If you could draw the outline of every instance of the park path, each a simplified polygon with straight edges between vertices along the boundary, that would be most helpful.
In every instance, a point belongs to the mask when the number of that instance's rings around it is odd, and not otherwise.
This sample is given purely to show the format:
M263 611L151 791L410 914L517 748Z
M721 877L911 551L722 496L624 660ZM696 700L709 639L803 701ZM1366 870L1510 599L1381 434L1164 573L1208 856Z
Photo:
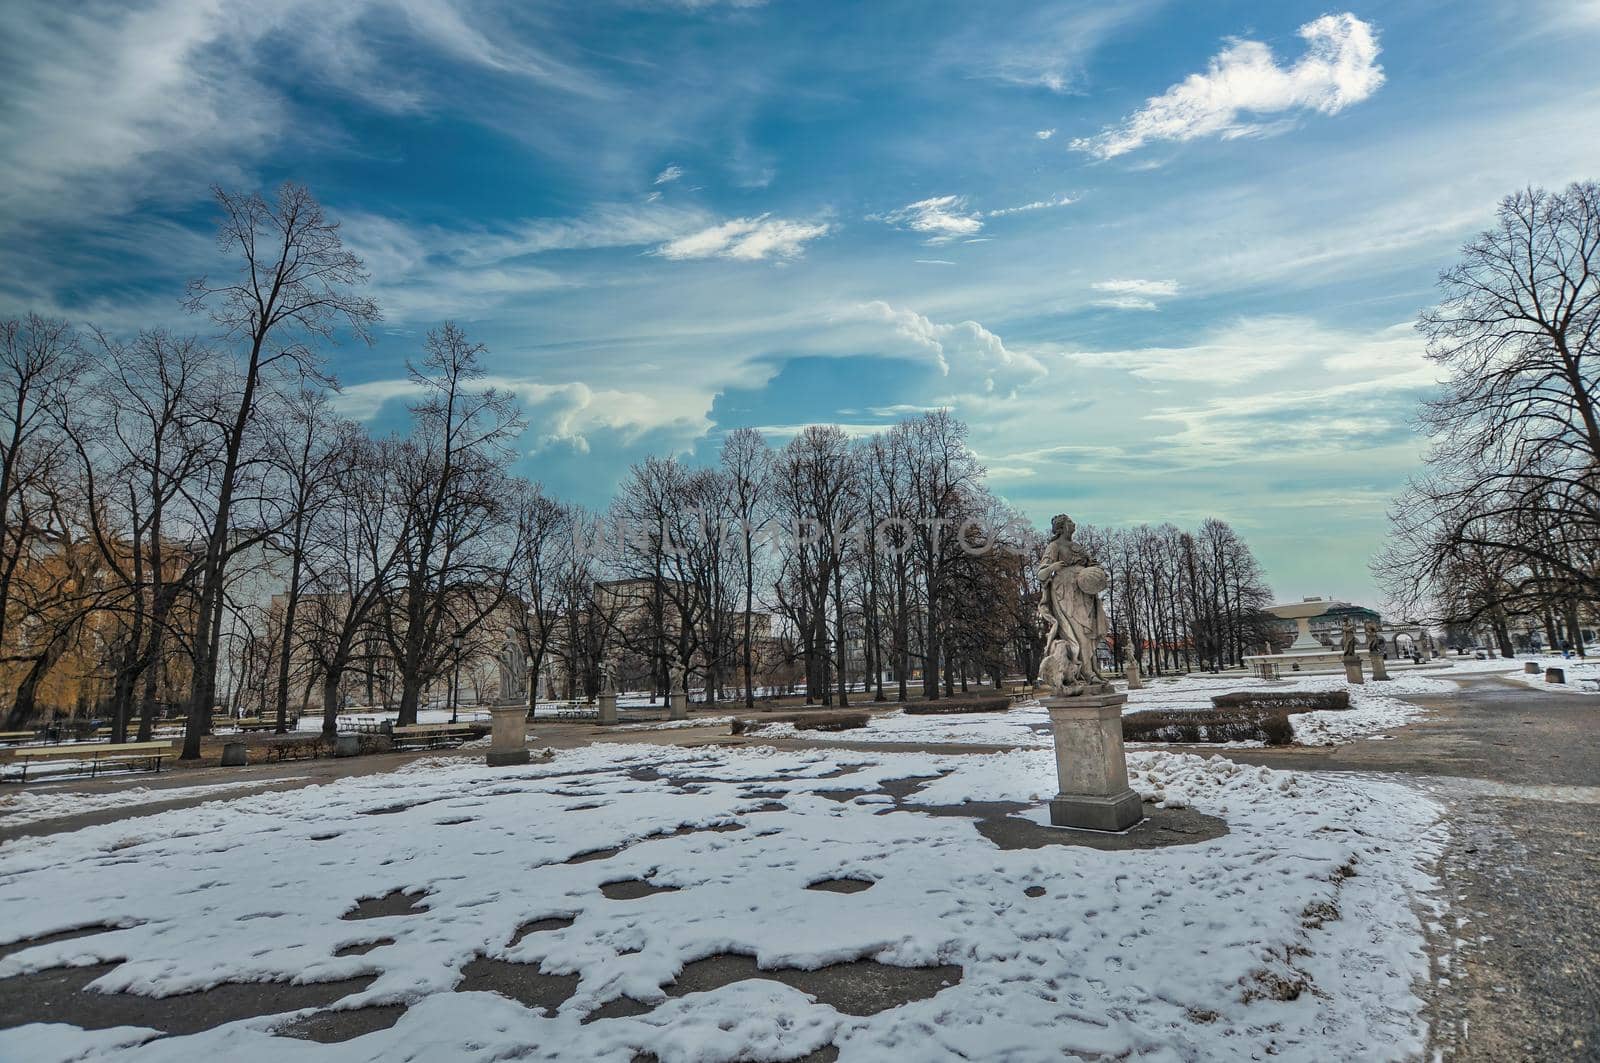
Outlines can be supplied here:
M1600 731L1600 698L1546 692L1497 677L1461 679L1459 694L1407 698L1433 709L1427 718L1395 732L1391 740L1358 741L1330 750L1230 751L1230 759L1285 768L1383 773L1425 789L1446 805L1451 836L1437 872L1448 909L1429 927L1432 978L1426 994L1434 1060L1600 1060Z

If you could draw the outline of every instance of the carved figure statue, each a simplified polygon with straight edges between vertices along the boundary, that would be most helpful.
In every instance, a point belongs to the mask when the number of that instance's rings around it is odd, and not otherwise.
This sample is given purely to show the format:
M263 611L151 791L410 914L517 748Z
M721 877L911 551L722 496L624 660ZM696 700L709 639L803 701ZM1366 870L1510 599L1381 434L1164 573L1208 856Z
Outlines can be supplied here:
M1365 623L1365 632L1367 640L1367 648L1370 653L1383 653L1385 646L1385 642L1375 621L1368 619Z
M1350 620L1346 617L1342 623L1342 652L1345 657L1354 657L1357 652L1357 638L1355 630Z
M679 693L685 691L685 674L683 666L677 661L671 661L668 666L669 686L669 693Z
M613 660L606 659L601 662L600 669L600 694L617 694L617 669Z
M1108 573L1071 540L1076 526L1066 514L1052 519L1051 538L1042 551L1037 571L1042 591L1038 615L1045 628L1045 647L1038 680L1052 695L1063 696L1110 692L1114 689L1099 669L1095 650L1109 629L1100 595L1109 585Z

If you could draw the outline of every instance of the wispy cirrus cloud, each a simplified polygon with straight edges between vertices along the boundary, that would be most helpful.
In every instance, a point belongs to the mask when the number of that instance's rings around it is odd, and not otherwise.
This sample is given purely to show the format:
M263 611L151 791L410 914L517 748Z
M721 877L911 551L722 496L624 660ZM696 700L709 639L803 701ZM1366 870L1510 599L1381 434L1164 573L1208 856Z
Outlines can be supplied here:
M927 244L936 245L977 234L983 228L982 215L969 210L966 196L952 194L932 197L912 203L881 215L869 215L867 220L879 220L896 227L925 235Z
M1097 301L1097 305L1117 309L1152 311L1159 309L1157 300L1175 297L1180 292L1180 285L1174 280L1114 279L1094 283L1091 288L1105 294L1105 298Z
M1285 115L1304 110L1331 115L1372 96L1386 80L1376 60L1380 50L1373 26L1349 13L1324 16L1301 26L1297 32L1307 43L1307 52L1291 65L1281 66L1268 45L1257 41L1234 40L1211 61L1206 72L1193 74L1151 100L1133 115L1093 136L1073 139L1071 147L1103 160L1114 158L1161 140L1183 142L1214 135L1227 139L1279 131L1281 122L1260 123L1255 116Z
M959 240L976 238L983 229L985 219L1068 205L1076 201L1074 197L1064 194L1015 206L984 211L971 208L967 196L950 194L924 199L886 213L867 216L867 220L881 221L904 230L925 235L925 244L936 246Z
M654 184L661 185L679 180L685 173L684 169L676 164L670 164L661 171L654 179Z
M735 218L674 239L656 248L652 253L665 258L677 260L720 258L749 261L793 259L801 255L809 242L827 235L832 227L826 222L811 223L763 215L753 218Z
M1070 205L1076 202L1076 197L1063 194L1010 207L993 209L981 216L992 218Z

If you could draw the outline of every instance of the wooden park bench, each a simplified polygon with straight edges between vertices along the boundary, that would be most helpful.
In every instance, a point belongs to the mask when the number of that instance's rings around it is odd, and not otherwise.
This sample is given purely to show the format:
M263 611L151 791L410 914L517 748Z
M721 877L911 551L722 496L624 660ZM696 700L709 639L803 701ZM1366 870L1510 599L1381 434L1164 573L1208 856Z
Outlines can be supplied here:
M414 746L429 748L445 745L458 745L473 736L476 730L473 725L464 723L421 724L393 727L391 731L392 740L396 749Z
M131 770L135 764L142 764L148 769L159 773L161 761L171 753L171 743L167 741L119 743L76 743L61 745L23 747L10 750L10 763L20 767L20 772L9 773L6 777L19 782L25 782L29 767L33 765L68 765L88 761L90 777L96 776L101 768L124 764Z
M568 701L544 701L537 704L534 715L535 720L541 713L559 719L579 720L598 718L598 706L594 703L578 700Z
M341 733L372 734L382 733L385 724L390 722L386 719L368 718L352 718L341 715L337 720L337 730Z
M38 732L31 731L10 731L0 732L0 745L7 746L17 745L33 741L38 738Z

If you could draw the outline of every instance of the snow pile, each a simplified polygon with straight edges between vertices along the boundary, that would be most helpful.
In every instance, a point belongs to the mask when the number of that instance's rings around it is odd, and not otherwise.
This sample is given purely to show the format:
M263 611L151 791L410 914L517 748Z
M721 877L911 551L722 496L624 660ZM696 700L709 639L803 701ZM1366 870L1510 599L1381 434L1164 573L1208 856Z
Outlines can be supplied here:
M203 1033L135 1042L135 1033L39 1024L0 1032L0 1058L170 1061L617 1059L648 1051L665 1061L791 1058L834 1044L842 1061L890 1059L1232 1058L1367 1059L1416 1055L1424 1036L1413 982L1426 976L1421 929L1410 905L1435 888L1426 871L1441 845L1438 805L1407 787L1374 779L1289 774L1168 752L1130 755L1134 785L1152 799L1227 818L1229 834L1200 844L1115 853L1068 845L1001 851L961 816L918 811L968 800L1039 803L1055 789L1051 755L1042 749L975 755L601 746L561 754L555 761L507 771L459 761L418 762L402 773L357 778L17 843L0 852L0 944L104 922L121 929L23 949L0 960L0 979L57 965L123 961L95 983L98 989L170 995L231 981L377 978L338 1007L398 1002L410 1008L394 1027L330 1046L271 1036L285 1016L244 1019ZM775 981L743 981L671 999L662 990L688 962L727 952L753 955L760 966L814 969L862 957L893 965L959 964L962 977L932 996L867 1016L848 1015ZM463 966L479 954L579 977L573 997L547 1015L489 993L455 994ZM423 890L421 912L354 921L343 919L360 898ZM657 1007L644 1015L581 1022L596 1006L624 995ZM601 885L634 878L677 889L634 900L608 900ZM874 882L849 896L804 887L840 875ZM522 923L555 916L574 922L509 943ZM903 778L926 783L899 803L880 786ZM341 958L334 951L381 937L394 943ZM616 846L621 852L570 864L572 857Z

